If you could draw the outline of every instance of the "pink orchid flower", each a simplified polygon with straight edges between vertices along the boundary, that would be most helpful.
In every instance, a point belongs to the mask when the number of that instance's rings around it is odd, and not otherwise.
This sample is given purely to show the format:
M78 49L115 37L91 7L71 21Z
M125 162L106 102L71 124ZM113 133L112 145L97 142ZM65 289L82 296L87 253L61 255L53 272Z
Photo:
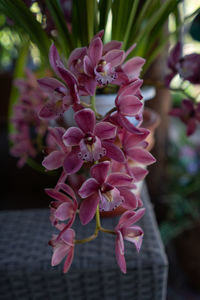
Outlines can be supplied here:
M57 50L54 44L50 47L49 60L52 68L58 77L66 83L67 87L61 82L54 78L50 78L46 77L38 80L40 87L49 95L49 99L40 111L39 116L44 119L54 119L60 116L72 106L76 111L76 106L80 103L80 99L78 93L78 83L76 77L68 70L64 66L60 58Z
M81 167L84 161L90 162L97 161L105 156L121 161L125 160L124 159L122 151L116 146L114 144L112 140L116 135L116 127L108 122L102 122L96 123L95 113L90 109L83 109L75 113L74 117L76 122L79 127L72 127L67 130L63 136L63 140L64 144L68 147L73 147L70 153L64 163L64 168L67 173L71 174L78 171Z
M122 86L122 85L126 85L130 83L139 77L143 66L146 60L140 57L133 57L133 58L129 60L122 65L118 66L116 69L116 78L113 82L113 84L116 84Z
M183 57L181 52L182 48L181 42L178 42L173 48L170 53L168 59L167 65L171 72L165 77L165 83L168 88L169 86L171 81L176 74L178 74L185 80L187 80L193 84L199 84L200 82L199 67L200 69L200 54L194 53L192 53L184 56Z
M134 188L135 189L137 188L136 183L141 181L145 178L148 173L148 170L139 166L130 166L126 163L127 164L116 162L117 161L112 161L112 172L118 172L125 173L132 177L133 179L133 183L129 186L130 190L126 189L120 188L120 192L124 197L124 201L121 205L127 210L134 210L138 208L143 206L143 203L139 195L135 194Z
M28 95L33 92L37 90L38 89L38 85L36 77L33 72L32 72L28 69L25 70L26 79L23 79L19 78L14 81L16 87L19 89L20 93L21 94Z
M125 116L134 116L138 115L141 111L143 107L143 105L141 101L142 97L140 92L140 88L143 82L144 81L137 79L139 80L136 80L130 84L121 88L120 89L116 98L115 103L117 110L121 117L121 118Z
M63 166L64 162L67 157L68 153L70 152L70 148L65 146L62 140L63 134L65 133L65 129L60 127L50 128L51 127L48 128L49 134L48 140L52 139L55 144L57 148L50 152L48 156L47 155L43 161L42 160L42 165L48 170L54 170Z
M83 225L87 224L94 216L98 204L101 211L109 211L113 210L118 206L124 201L124 193L122 196L120 193L120 188L123 187L124 189L131 184L133 178L125 174L119 173L112 173L109 175L110 166L110 162L106 161L101 163L100 163L93 166L90 171L92 178L85 181L79 190L79 195L84 199L81 204L80 209L80 219Z
M64 273L66 273L69 269L73 260L74 254L74 249L75 233L73 229L69 228L63 233L59 240L58 240L56 235L53 235L53 237L51 241L49 241L49 246L50 244L53 248L53 254L52 258L51 265L54 266L58 265L64 258L66 256L67 256L64 264Z
M52 223L53 227L54 226L61 231L60 235L66 230L70 227L71 227L74 222L76 215L78 204L74 192L69 185L62 183L58 185L59 189L65 192L67 194L61 193L61 192L54 189L45 189L45 192L52 198L56 200L51 202L51 214L50 219ZM69 220L67 224L63 223L59 223L65 221Z
M79 83L86 92L87 94L92 95L94 94L97 85L103 85L111 83L116 77L116 73L115 70L117 66L121 64L124 59L124 51L120 50L122 44L116 41L112 41L104 46L101 39L104 31L100 31L91 41L89 46L87 49L86 47L75 49L72 53L69 58L68 65L71 71L77 76Z
M17 164L19 168L23 167L25 164L29 156L30 157L34 158L35 157L37 153L35 148L31 141L29 130L28 126L24 125L22 126L20 126L20 131L16 133L10 135L10 139L13 143L13 145L10 150L10 153L15 157L19 157L19 160Z
M120 134L120 138L122 143L122 149L126 158L127 162L129 159L136 162L141 163L144 165L148 165L152 164L156 161L152 154L145 149L146 148L148 144L145 140L147 136L149 133L147 132L142 135L141 133L141 135L130 133L125 130L122 130L124 131Z
M181 107L179 108L175 108L171 110L170 115L175 117L179 117L184 124L186 125L187 129L187 134L188 136L192 135L195 131L200 121L200 104L195 105L190 99L184 99L181 104Z
M117 262L120 268L123 273L126 273L126 263L124 255L124 243L123 239L135 244L138 253L141 247L143 236L143 231L141 227L137 226L132 226L132 224L136 223L143 216L145 212L145 208L141 208L143 209L139 209L137 212L131 211L126 211L120 218L118 224L115 228L115 232L117 236L116 239L115 246L115 250Z

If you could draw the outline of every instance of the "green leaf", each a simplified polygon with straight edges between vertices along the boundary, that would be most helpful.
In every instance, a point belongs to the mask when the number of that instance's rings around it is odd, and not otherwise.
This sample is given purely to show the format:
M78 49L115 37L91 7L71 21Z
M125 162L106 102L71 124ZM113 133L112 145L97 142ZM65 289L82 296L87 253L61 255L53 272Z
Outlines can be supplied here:
M181 0L166 0L159 8L151 17L147 22L143 28L140 32L136 39L136 43L140 43L140 42L146 34L148 36L153 29L155 30L155 26L159 23L163 25L167 19L169 15L176 7L180 1Z
M56 26L58 33L58 38L60 46L63 52L66 56L69 56L70 52L74 49L74 47L71 36L67 27L66 21L64 17L63 13L57 1L46 0L46 3L49 10L52 18Z
M98 30L106 29L107 22L108 20L108 16L111 8L112 0L100 0L99 3L99 7L98 5L99 11L100 16L99 14L100 21L99 22L99 26Z
M134 0L136 1L133 1L132 7L129 18L128 17L128 22L124 38L123 43L123 48L126 49L127 44L130 34L131 29L134 19L138 6L139 2L139 0Z
M95 0L86 0L87 17L87 22L88 38L88 44L92 38L94 34L94 21L95 5Z
M89 38L88 33L88 29L87 12L86 8L87 4L86 5L86 0L73 0L72 5L72 35L76 37L76 42L75 47L82 47L87 45L88 43Z
M50 43L46 33L43 29L41 25L36 19L33 13L30 11L22 0L0 0L0 10L7 16L14 21L15 26L19 26L22 30L23 28L24 33L28 35L32 41L34 43L38 46L44 59L48 59L48 54Z

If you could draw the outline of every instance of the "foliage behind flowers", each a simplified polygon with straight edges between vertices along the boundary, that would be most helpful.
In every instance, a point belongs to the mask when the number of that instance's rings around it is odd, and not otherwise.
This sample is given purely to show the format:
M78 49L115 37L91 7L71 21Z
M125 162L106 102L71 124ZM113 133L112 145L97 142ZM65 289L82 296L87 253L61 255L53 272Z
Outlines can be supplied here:
M166 201L165 202L167 209L167 213L165 219L160 226L161 233L164 243L167 244L174 238L181 234L185 229L192 228L195 224L199 222L200 214L200 204L199 200L200 188L199 184L200 176L200 156L199 154L200 146L199 142L195 142L184 140L178 144L171 144L170 147L168 169L169 177L168 188L169 192L165 197Z

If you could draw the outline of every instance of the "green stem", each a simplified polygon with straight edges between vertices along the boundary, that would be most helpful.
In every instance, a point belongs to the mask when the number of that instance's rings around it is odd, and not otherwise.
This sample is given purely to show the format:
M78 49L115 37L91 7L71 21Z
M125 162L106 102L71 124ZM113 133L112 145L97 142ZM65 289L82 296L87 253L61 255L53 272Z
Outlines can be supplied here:
M115 234L115 231L103 228L102 226L99 230L105 233L112 234L116 235Z
M89 242L93 240L97 237L98 233L99 232L94 231L96 232L92 235L84 239L77 240L76 239L75 244L81 244Z
M118 110L116 109L118 108L114 107L112 109L108 111L104 117L104 118L109 115Z
M98 232L101 227L100 216L99 207L99 203L96 210L96 229Z
M90 97L90 101L91 107L94 112L96 112L96 108L95 103L96 102L95 95L94 95Z

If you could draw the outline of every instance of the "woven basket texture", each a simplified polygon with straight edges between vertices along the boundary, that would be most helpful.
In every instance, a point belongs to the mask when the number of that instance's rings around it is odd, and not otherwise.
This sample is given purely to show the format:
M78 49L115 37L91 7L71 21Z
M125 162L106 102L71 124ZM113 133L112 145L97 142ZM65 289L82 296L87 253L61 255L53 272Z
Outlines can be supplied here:
M84 244L75 246L75 257L69 272L66 274L62 274L62 264L53 268L50 265L52 250L47 244L52 235L53 229L49 222L49 209L33 209L17 211L0 211L0 300L99 300L162 300L166 299L166 287L168 266L167 261L145 185L142 190L142 199L146 208L146 214L139 223L142 227L144 231L144 238L141 250L138 255L133 244L125 242L125 254L127 265L127 275L122 274L117 265L114 251L115 237L111 235L102 233L94 241ZM77 233L79 239L86 237L92 233L95 227L95 220L86 226L82 226L77 219L73 227ZM117 218L104 218L102 221L104 227L113 229L119 219Z

